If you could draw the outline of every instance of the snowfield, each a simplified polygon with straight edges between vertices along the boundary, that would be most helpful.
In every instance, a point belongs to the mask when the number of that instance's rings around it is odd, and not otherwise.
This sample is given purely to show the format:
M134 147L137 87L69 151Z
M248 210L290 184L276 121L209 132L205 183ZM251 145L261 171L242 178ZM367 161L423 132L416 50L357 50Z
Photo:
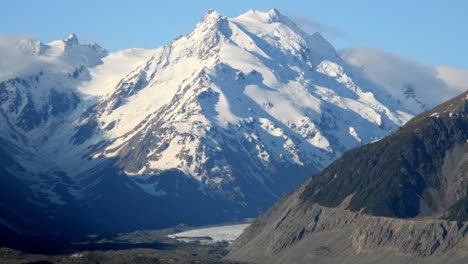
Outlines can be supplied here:
M250 224L237 224L233 225L219 226L206 228L194 229L182 232L169 235L170 239L171 237L180 241L193 241L192 237L196 240L201 240L202 243L206 243L208 244L212 243L225 242L231 243L237 239L241 234ZM209 237L212 240L205 239Z

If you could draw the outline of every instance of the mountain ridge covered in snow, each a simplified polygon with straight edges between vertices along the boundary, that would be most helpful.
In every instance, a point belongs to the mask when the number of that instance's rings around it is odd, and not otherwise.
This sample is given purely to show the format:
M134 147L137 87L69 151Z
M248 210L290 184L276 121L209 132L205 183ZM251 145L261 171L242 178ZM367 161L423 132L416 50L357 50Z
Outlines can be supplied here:
M368 78L357 68L343 60L333 46L317 32L311 35L303 31L290 19L274 9L268 12L250 11L236 18L225 17L213 10L208 11L192 32L156 50L132 49L110 53L97 45L80 43L74 34L65 39L45 44L35 41L20 42L17 47L30 61L32 66L17 71L15 77L2 78L0 83L1 137L12 145L6 150L23 168L25 185L32 189L32 197L40 197L41 205L49 219L70 224L70 214L82 216L86 230L113 230L164 227L180 223L205 224L257 215L304 181L308 177L322 169L349 149L377 140L396 130L423 107L409 109L400 101L408 98L393 98L385 89ZM14 176L19 173L4 165Z

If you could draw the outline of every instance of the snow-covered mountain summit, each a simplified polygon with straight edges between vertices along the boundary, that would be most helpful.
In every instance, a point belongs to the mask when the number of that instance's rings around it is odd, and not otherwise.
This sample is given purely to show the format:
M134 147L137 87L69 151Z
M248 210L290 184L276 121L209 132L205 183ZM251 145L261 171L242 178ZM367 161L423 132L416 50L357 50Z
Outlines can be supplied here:
M156 50L131 49L109 54L97 45L80 45L75 35L46 45L31 41L31 56L51 57L74 66L79 71L60 74L56 71L48 75L51 83L38 86L40 91L55 91L51 87L67 87L67 97L60 95L63 111L44 119L38 103L33 105L42 121L23 126L18 121L18 112L30 117L23 103L17 103L17 110L9 111L17 93L26 98L35 88L35 74L18 83L14 78L0 83L2 113L6 113L8 126L6 131L27 138L26 142L12 141L37 156L47 157L42 165L33 168L47 175L52 170L61 172L60 188L55 185L48 189L44 183L39 191L47 199L64 203L64 208L73 209L78 203L83 214L94 214L97 222L90 225L102 227L108 218L114 220L108 229L166 226L183 222L198 224L255 215L349 149L381 138L405 123L413 114L355 69L344 62L333 47L318 33L308 34L274 8L268 12L250 11L236 18L227 18L211 9L191 32ZM129 222L119 215L124 211L136 218ZM43 103L53 108L53 100ZM117 199L120 207L111 206ZM26 160L17 154L18 160Z
M78 83L90 79L88 69L102 63L101 59L108 55L107 51L95 44L81 44L73 33L65 39L52 42L48 44L44 44L37 40L25 39L14 40L11 44L11 57L5 58L12 62L7 65L1 65L2 74L0 74L0 106L4 122L0 129L6 133L12 133L17 132L28 137L42 133L51 123L56 123L58 117L67 112L73 111L81 101L80 95L76 88ZM12 136L7 134L6 138Z

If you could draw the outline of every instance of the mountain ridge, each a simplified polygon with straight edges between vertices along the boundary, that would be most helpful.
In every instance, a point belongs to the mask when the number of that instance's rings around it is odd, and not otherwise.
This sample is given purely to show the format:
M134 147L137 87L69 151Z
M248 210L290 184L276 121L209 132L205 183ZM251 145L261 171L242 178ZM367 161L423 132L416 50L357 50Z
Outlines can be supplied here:
M335 206L348 196L354 193L349 209L357 210L366 207L364 211L369 213L379 209L375 206L382 206L392 212L381 212L375 214L379 216L408 217L415 217L420 211L420 206L432 207L431 200L439 200L430 193L423 194L423 190L432 188L436 190L440 189L444 183L440 177L449 177L447 176L439 176L444 163L444 157L458 145L466 143L468 128L466 124L467 100L467 91L443 104L414 118L393 134L367 146L353 150L346 154L339 159L344 163L330 166L322 173L329 175L326 181L329 189L340 190L336 185L343 186L339 178L343 172L333 171L334 166L346 167L345 163L356 162L354 157L369 157L369 153L373 153L370 162L362 158L362 164L354 165L355 172L347 173L346 180L352 181L356 179L358 173L365 175L374 175L382 179L391 175L403 175L398 182L403 188L410 188L401 193L401 201L408 205L410 200L415 202L408 208L392 209L387 205L383 205L391 202L385 198L381 200L381 196L389 186L393 186L390 181L382 184L375 183L373 193L363 193L362 188L358 193L343 191L337 192L341 198L330 203L326 201L326 190L316 190L317 187L309 186L303 194L304 200L308 196L312 196L311 200L329 206ZM419 205L419 197L425 195L430 196L424 199L429 204ZM364 199L373 201L373 205L362 206ZM391 158L396 156L400 153L401 157L390 164ZM401 151L401 146L407 146L408 151ZM338 182L330 185L330 180ZM320 201L313 198L321 196ZM454 133L447 136L449 132ZM398 212L394 210L403 210ZM380 200L383 204L379 204Z
M412 115L398 101L341 59L335 49L318 32L310 36L277 10L268 12L250 11L236 18L224 17L214 11L209 11L190 33L174 40L166 46L153 50L134 49L110 53L96 45L80 44L76 36L46 44L31 41L31 68L17 74L20 78L0 81L2 119L6 120L1 127L2 137L23 151L6 150L30 172L28 182L33 182L31 201L39 197L49 219L81 231L73 217L82 221L82 229L86 231L111 231L166 227L180 223L199 225L239 219L257 215L312 174L323 168L347 150L378 139L399 128ZM23 106L34 99L29 111ZM29 74L35 66L38 72ZM40 93L32 95L30 89ZM111 201L119 201L118 207Z
M466 212L468 195L465 183L468 173L468 90L458 96L438 106L415 117L397 131L377 141L349 151L321 172L311 177L302 185L284 197L249 227L244 232L232 246L227 259L239 261L253 261L257 263L353 263L357 262L402 263L466 263L467 223Z

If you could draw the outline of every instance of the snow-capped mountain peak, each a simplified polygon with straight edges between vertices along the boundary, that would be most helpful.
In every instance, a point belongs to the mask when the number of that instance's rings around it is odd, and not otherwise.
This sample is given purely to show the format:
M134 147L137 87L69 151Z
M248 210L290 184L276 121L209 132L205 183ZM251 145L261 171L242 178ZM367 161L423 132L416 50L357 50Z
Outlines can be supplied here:
M72 33L67 37L61 40L57 40L53 41L46 45L53 46L61 46L63 50L71 47L75 45L80 45L79 41L77 37L74 33Z
M100 64L102 58L108 55L108 51L96 44L81 44L75 34L71 34L66 38L62 40L57 40L47 44L48 49L46 53L44 53L45 56L54 58L59 59L67 64L75 65L79 65L87 67L92 67Z
M74 45L79 44L79 42L77 36L73 33L68 36L68 37L63 40L66 44L70 45Z
M43 54L48 47L38 40L28 39L21 39L18 43L18 47L20 52L25 55L30 56L39 55Z
M0 101L2 111L13 125L4 132L30 135L30 142L26 145L50 161L43 174L55 167L70 177L69 194L79 200L98 201L102 191L113 197L115 191L141 195L154 202L171 201L185 208L181 201L188 197L221 203L225 211L215 213L224 217L250 214L263 209L315 172L323 168L347 150L378 139L399 128L411 114L343 61L329 42L318 33L308 34L274 8L270 12L250 11L235 18L225 17L213 10L207 12L191 33L176 39L163 47L153 50L126 50L110 54L96 45L80 44L75 35L47 44L44 53L38 57L54 62L55 71L49 69L38 77L40 89L32 90L35 78L24 80L24 86L15 81L0 84L0 89L7 87L9 101ZM17 103L14 94L21 94L21 103Z
M203 186L216 186L234 197L239 197L241 191L233 192L229 189L241 179L233 169L233 158L226 153L235 153L251 162L242 170L244 175L253 175L271 195L275 196L273 175L286 167L305 168L309 171L322 168L346 150L381 137L400 126L409 117L398 112L394 105L386 106L377 99L383 96L367 84L362 87L355 83L336 51L319 33L308 35L277 10L267 12L251 11L236 18L227 18L210 9L192 32L155 51L152 57L121 79L113 91L104 96L101 102L91 109L94 113L82 118L70 141L74 145L100 145L104 139L108 142L92 154L94 158L118 158L124 171L135 179L175 169L196 180ZM81 135L84 129L92 129L85 138Z
M199 24L208 21L213 20L217 20L222 17L221 14L214 10L215 9L210 8L207 12L203 17L199 23Z
M192 32L188 37L198 37L211 31L216 35L216 31L222 31L223 25L223 24L227 18L222 16L218 12L213 9L210 9L202 18L198 24L197 22L197 24Z
M263 12L256 10L250 10L244 14L241 15L237 18L242 18L246 19L249 18L253 20L256 20L263 23L271 23L280 22L282 16L280 12L276 9L273 9L267 12Z

